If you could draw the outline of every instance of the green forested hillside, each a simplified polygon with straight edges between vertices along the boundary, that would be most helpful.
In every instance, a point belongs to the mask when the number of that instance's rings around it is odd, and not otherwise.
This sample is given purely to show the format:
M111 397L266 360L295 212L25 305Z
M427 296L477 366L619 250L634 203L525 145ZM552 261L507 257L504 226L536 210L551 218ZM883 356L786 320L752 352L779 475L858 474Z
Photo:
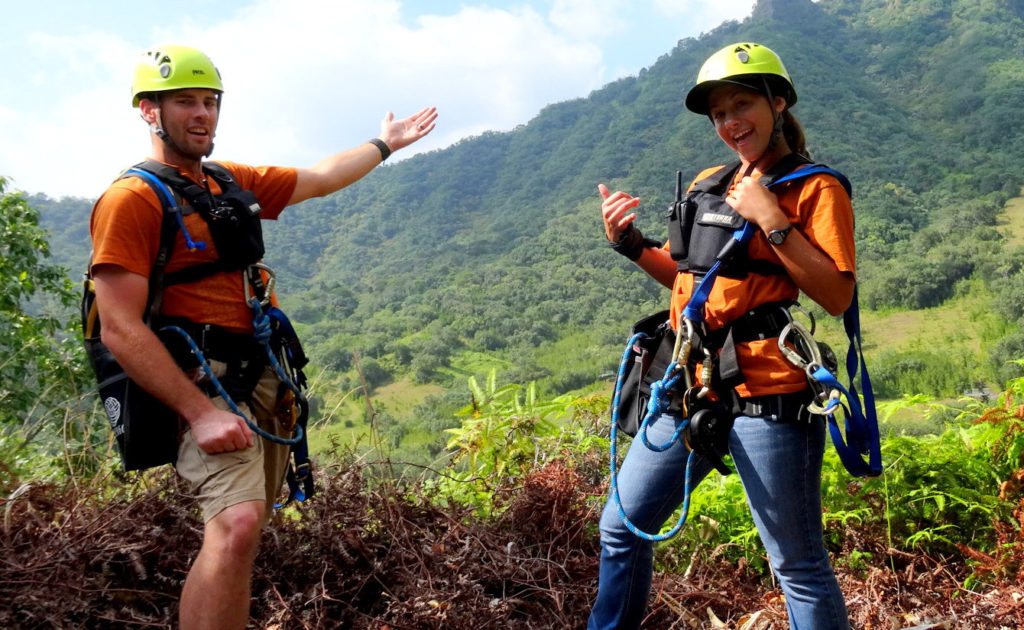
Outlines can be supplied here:
M936 307L965 292L963 281L972 278L972 304L981 300L1000 323L987 325L983 347L966 358L971 374L936 386L932 394L951 394L977 382L994 382L1008 375L1004 360L1021 356L1024 340L1016 325L1024 292L1021 248L1006 249L995 225L1005 202L1021 192L1024 131L1018 121L1024 105L1024 3L1019 0L761 0L748 21L726 24L696 39L685 39L637 76L616 81L581 99L548 106L527 124L508 133L490 133L380 169L350 189L289 211L269 232L268 262L281 272L287 310L299 324L317 363L337 375L349 371L356 351L374 383L397 379L442 383L468 371L478 351L500 359L508 380L538 379L551 392L589 385L613 366L628 323L662 304L665 293L605 246L599 220L598 181L643 197L640 224L649 235L659 236L677 168L687 177L730 157L704 119L684 111L681 99L705 57L730 41L764 42L782 55L801 95L795 110L807 129L812 156L845 172L854 183L862 305L879 312ZM55 250L79 268L87 255L85 240L84 211L66 211L74 202L33 198L54 234ZM906 356L890 353L881 369L897 375Z
M598 181L642 196L641 227L658 237L677 168L687 176L730 158L704 119L684 112L681 100L704 57L731 41L758 40L780 52L794 77L813 156L847 173L854 184L865 345L882 421L883 477L851 480L828 447L822 482L826 542L849 606L852 627L1024 628L1024 331L1024 129L1024 0L759 0L752 17L679 44L638 75L614 82L581 99L548 106L526 125L382 167L347 191L290 210L268 230L268 263L278 270L285 305L313 358L311 436L319 491L311 501L283 508L256 561L252 622L262 627L567 628L584 624L597 587L598 519L609 482L607 396L575 395L607 386L630 322L664 305L666 292L606 247L599 219ZM198 551L199 512L166 468L124 475L73 326L74 292L57 263L76 279L88 258L88 200L12 194L0 173L0 503L3 507L0 626L6 627L172 626L187 566ZM786 624L786 605L760 546L737 475L709 477L695 490L686 528L659 549L648 626L777 628ZM998 388L994 399L950 403L949 398L987 386ZM822 336L839 348L841 323L821 316Z

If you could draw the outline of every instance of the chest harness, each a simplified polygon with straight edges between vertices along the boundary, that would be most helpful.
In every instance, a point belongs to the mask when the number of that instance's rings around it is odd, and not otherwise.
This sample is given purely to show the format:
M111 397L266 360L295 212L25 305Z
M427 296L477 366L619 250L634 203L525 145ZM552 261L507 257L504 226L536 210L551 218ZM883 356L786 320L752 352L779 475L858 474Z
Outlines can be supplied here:
M121 177L139 177L154 190L163 208L160 242L150 277L146 318L182 369L201 368L206 376L197 384L210 395L220 395L232 411L244 419L249 427L263 439L291 447L293 459L287 472L289 499L301 501L313 494L314 488L305 430L308 419L308 402L303 391L308 386L302 369L308 362L291 322L281 310L270 303L274 285L274 272L260 261L265 253L258 200L252 191L241 188L227 169L210 161L202 165L204 174L218 183L222 192L214 196L209 189L183 177L172 167L150 160L136 165L124 172ZM214 325L160 315L164 287L193 282L224 272L244 273L244 299L253 312L254 335L233 333ZM248 402L264 368L269 364L281 381L276 414L281 426L295 434L289 439L267 432L248 419L235 402ZM192 240L182 216L197 211L209 227L218 257L169 273L165 270L179 230L189 250L207 250L207 242ZM83 302L83 322L87 344L99 343L99 321L90 295L91 278L87 278L86 298ZM163 456L149 456L142 468L175 461L165 448ZM224 362L228 366L223 377L218 378L210 367L207 357ZM122 433L130 433L131 427L122 427ZM126 444L120 444L124 459ZM183 209L179 198L188 203Z
M786 273L783 267L770 261L751 259L746 246L757 230L725 202L724 196L740 165L735 162L699 182L683 198L681 173L677 173L676 201L669 208L669 249L679 271L694 274L695 287L679 318L679 334L673 335L666 310L637 323L622 355L612 401L611 446L611 492L623 522L635 535L650 541L663 541L679 533L687 518L695 453L704 457L723 474L731 472L722 459L728 452L728 438L734 419L740 415L807 420L813 415L825 415L835 449L845 467L854 476L878 476L882 471L878 428L870 380L862 355L857 290L843 320L850 343L846 363L850 386L845 389L836 376L838 365L832 349L813 338L814 320L794 302L764 303L717 331L705 329L705 306L717 276L744 279L749 273L772 274ZM683 438L689 450L685 474L685 497L679 521L665 534L650 534L634 526L622 507L617 484L617 431L638 434L646 447L661 453ZM811 391L742 400L733 389L743 380L736 353L736 343L776 337L783 355L806 373ZM820 173L832 175L851 193L849 181L839 172L790 153L760 179L768 189ZM667 442L656 446L647 439L648 424L668 410L683 417ZM853 381L859 368L864 399L863 408ZM793 317L790 308L805 314L810 323L808 327ZM845 420L845 440L835 415L841 406ZM660 246L635 234L630 237L643 246ZM713 401L712 392L729 392L726 398ZM700 385L692 378L700 370Z

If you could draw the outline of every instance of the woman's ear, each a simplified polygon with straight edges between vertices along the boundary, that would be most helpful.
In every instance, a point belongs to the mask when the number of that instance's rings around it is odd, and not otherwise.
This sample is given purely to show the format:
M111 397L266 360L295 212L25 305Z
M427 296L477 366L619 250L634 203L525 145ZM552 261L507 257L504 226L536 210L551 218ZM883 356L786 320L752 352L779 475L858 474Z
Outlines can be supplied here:
M787 103L784 97L780 96L774 96L774 108L776 113L780 114L785 111L787 107Z

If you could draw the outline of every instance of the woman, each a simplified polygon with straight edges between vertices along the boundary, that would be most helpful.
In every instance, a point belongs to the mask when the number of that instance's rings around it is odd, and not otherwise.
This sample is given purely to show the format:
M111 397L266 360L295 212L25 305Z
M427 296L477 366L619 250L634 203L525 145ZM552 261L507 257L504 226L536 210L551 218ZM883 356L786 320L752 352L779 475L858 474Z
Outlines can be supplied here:
M816 174L768 189L763 182L807 165L802 128L789 110L798 98L782 60L769 48L749 42L724 47L706 60L684 102L689 110L709 117L718 136L739 160L735 170L715 167L698 175L677 221L670 221L669 243L664 247L643 237L634 224L640 198L599 185L606 236L613 248L671 290L671 325L679 331L681 311L720 247L705 245L714 240L713 229L738 215L757 228L745 253L716 279L706 301L704 322L705 340L723 363L727 348L740 374L716 374L709 384L719 399L729 404L735 419L724 438L744 486L749 508L785 596L791 628L818 630L848 627L847 611L823 542L820 484L825 430L823 417L806 412L811 393L805 373L786 359L777 344L783 322L776 314L803 293L836 316L850 305L854 291L853 215L849 195L837 179L829 174ZM653 543L631 534L621 519L616 502L610 498L601 519L600 586L588 625L589 629L638 628L645 612L653 570ZM684 472L689 452L681 440L665 452L655 452L636 439L621 464L617 484L624 512L639 529L655 533L684 500ZM681 412L669 411L652 420L648 435L652 444L664 443L682 420ZM709 472L712 460L696 453L693 486Z

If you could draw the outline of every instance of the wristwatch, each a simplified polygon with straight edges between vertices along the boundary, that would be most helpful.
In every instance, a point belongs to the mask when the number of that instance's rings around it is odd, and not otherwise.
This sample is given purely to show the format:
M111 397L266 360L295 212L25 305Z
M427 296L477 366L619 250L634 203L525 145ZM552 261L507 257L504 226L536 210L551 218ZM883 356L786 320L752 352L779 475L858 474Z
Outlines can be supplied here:
M771 230L767 235L767 239L773 246L779 246L783 244L787 237L793 226L790 225L782 229Z

